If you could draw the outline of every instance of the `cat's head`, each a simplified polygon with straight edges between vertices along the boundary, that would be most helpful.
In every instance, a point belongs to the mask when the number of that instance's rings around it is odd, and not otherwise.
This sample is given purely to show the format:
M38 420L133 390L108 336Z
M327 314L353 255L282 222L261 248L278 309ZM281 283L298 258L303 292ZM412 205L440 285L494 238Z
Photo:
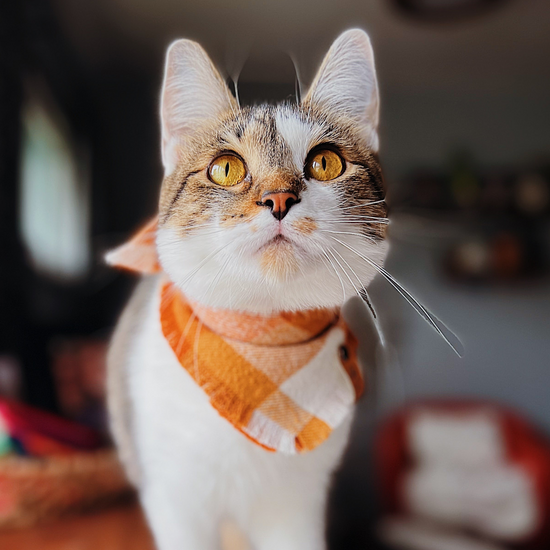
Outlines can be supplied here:
M333 43L307 95L301 102L240 108L201 46L186 39L173 42L167 54L161 104L162 154L165 171L161 192L157 244L160 261L168 276L191 298L209 306L263 312L337 306L369 282L376 272L366 259L382 264L387 252L385 236L387 210L382 175L377 155L379 99L372 49L367 35L361 30L349 30Z

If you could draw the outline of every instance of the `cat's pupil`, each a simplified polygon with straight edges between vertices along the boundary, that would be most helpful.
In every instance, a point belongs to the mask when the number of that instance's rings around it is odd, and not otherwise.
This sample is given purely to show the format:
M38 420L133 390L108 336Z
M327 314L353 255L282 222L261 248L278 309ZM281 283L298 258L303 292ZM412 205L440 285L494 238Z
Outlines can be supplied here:
M326 170L326 168L327 164L325 156L322 157L322 162L323 170L327 171Z
M228 177L229 169L229 162L226 163L225 172L225 176Z

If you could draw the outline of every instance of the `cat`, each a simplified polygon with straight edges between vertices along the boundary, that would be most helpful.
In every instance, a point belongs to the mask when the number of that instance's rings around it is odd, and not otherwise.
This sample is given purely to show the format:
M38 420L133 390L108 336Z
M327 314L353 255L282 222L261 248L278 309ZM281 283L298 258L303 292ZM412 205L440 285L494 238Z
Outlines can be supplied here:
M166 280L196 306L265 318L282 312L333 311L370 282L388 254L386 236L387 212L383 179L378 157L379 94L371 43L366 33L354 28L341 34L330 48L307 94L300 102L240 107L203 49L195 41L177 40L167 51L161 99L162 157L165 172L160 194L156 249L162 273L144 276L121 317L112 340L108 360L109 407L113 434L128 475L138 488L142 504L159 550L209 550L219 547L218 523L228 517L237 523L257 550L324 550L325 508L331 476L346 449L353 412L349 412L321 445L304 453L270 452L236 428L213 407L203 389L180 364L159 317ZM107 260L117 264L116 250ZM181 336L191 340L190 350L196 334Z

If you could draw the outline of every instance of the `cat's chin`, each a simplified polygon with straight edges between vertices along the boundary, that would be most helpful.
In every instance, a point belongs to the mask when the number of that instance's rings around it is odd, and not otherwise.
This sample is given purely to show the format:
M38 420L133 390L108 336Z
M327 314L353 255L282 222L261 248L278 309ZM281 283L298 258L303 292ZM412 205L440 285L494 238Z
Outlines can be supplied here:
M287 282L294 278L299 272L299 264L296 255L296 246L287 238L281 235L277 235L262 247L260 251L260 268L263 275L269 280L276 282Z

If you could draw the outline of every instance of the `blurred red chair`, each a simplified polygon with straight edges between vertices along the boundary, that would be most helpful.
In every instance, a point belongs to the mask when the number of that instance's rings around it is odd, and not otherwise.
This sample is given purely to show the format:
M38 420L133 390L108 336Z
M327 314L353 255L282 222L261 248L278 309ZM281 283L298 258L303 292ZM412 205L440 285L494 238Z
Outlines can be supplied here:
M480 538L515 547L538 549L548 548L550 541L550 444L530 424L508 409L490 402L461 400L432 400L411 404L395 413L383 423L376 439L375 458L381 498L385 513L391 516L419 520L444 529L450 537L473 532Z

